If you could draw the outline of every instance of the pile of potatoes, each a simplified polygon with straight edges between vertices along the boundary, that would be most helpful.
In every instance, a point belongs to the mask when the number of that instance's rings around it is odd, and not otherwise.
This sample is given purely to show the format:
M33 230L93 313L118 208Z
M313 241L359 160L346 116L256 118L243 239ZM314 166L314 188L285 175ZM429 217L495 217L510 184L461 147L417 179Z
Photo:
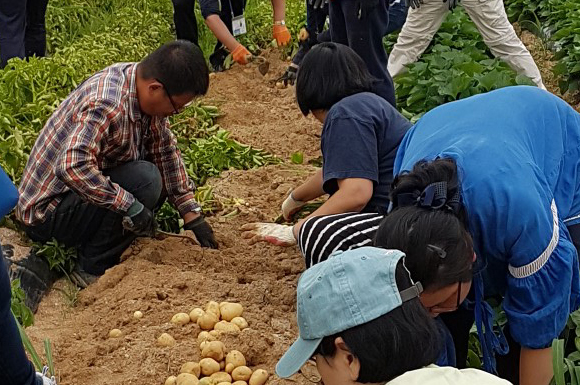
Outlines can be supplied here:
M189 314L185 313L177 313L172 317L171 322L177 325L184 325L190 322L194 322L198 324L202 330L206 331L215 330L219 332L239 332L248 327L247 321L241 316L243 312L243 307L240 303L223 302L218 304L216 301L210 301L206 306L205 312L202 308L194 308Z
M179 376L169 376L164 385L264 385L269 375L267 371L260 369L253 371L248 367L245 357L240 351L234 350L227 351L224 343L218 340L220 333L225 332L238 332L248 327L246 320L242 317L243 309L242 305L235 303L223 302L219 304L211 300L207 305L205 311L199 308L193 309L190 314L178 313L172 319L173 324L184 325L190 322L196 322L202 330L197 337L202 359L198 362L187 362L182 365Z

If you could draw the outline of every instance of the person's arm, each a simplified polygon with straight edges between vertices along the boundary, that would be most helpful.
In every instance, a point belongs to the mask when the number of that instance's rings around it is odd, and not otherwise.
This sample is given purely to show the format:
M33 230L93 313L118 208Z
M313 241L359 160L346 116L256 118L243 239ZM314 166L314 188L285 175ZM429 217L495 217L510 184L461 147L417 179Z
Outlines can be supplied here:
M273 9L274 23L278 22L286 20L285 19L285 0L271 0L272 7Z
M520 385L548 385L553 377L552 354L552 348L538 349L530 349L522 347L520 354Z
M232 53L240 44L230 32L227 27L221 19L218 14L212 14L205 18L205 22L208 27L220 42Z
M322 169L319 169L309 179L292 191L293 198L298 201L308 202L321 196L325 194L325 193L322 187L323 185L323 176Z
M135 201L133 195L103 175L98 166L96 157L99 152L100 142L109 129L110 125L119 117L118 106L112 105L106 101L95 101L83 107L76 112L75 126L63 147L64 151L58 155L55 170L56 177L72 190L84 199L98 206L124 214Z
M373 181L361 178L349 178L340 180L338 182L339 189L321 206L307 217L301 220L294 225L293 231L296 238L298 238L298 234L303 223L308 219L312 217L351 212L360 212L368 203L372 197L374 188Z

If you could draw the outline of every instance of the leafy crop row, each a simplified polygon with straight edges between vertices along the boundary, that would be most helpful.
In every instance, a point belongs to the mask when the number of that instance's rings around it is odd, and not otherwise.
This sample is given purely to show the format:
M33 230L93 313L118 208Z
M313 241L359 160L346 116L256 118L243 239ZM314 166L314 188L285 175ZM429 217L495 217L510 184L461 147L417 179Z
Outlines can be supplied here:
M561 79L559 85L562 92L571 91L577 91L580 87L580 9L577 1L567 0L506 0L507 11L511 20L523 22L528 20L534 27L532 32L546 35L556 53L555 58L559 61L552 71Z

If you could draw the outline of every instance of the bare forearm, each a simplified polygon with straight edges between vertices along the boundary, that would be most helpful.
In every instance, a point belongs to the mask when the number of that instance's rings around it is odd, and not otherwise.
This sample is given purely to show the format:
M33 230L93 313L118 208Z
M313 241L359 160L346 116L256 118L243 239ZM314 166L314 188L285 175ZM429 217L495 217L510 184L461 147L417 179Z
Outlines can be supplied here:
M292 195L295 200L300 201L307 202L311 200L315 199L325 194L323 187L323 180L322 169L320 169L304 183L293 190Z
M285 19L285 0L271 0L273 11L274 17L274 21L281 21Z
M209 16L205 19L206 24L219 41L226 46L229 51L232 53L239 44L239 43L229 31L227 27L223 22L218 15L213 14Z
M538 349L530 349L522 347L520 355L520 385L548 385L553 377L552 356L552 348Z

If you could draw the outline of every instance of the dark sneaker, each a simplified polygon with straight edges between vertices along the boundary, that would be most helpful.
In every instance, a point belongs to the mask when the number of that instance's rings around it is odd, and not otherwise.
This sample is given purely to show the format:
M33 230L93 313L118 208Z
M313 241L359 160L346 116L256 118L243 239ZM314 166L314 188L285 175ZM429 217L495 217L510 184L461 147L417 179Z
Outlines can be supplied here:
M73 282L79 287L84 289L97 280L100 277L86 272L77 264L75 268L70 277Z

